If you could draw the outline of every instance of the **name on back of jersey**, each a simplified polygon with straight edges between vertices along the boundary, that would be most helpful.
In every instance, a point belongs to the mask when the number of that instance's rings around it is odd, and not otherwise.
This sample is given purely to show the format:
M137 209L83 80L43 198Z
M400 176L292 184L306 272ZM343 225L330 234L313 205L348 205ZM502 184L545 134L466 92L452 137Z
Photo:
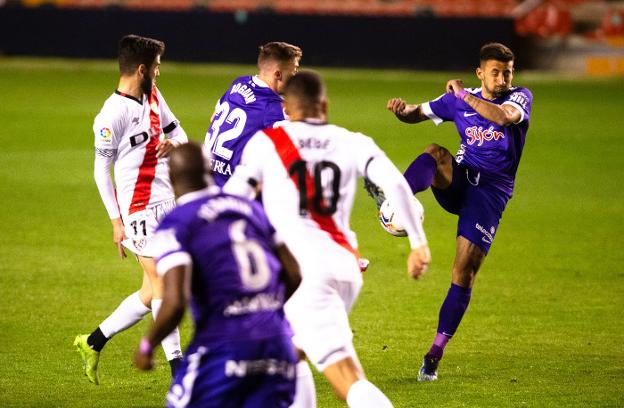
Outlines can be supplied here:
M307 138L299 140L299 149L327 149L330 144L330 139L320 139L312 137Z
M244 98L246 104L248 104L252 103L256 101L256 97L252 89L246 85L241 83L236 83L231 89L230 94L238 93L239 94Z

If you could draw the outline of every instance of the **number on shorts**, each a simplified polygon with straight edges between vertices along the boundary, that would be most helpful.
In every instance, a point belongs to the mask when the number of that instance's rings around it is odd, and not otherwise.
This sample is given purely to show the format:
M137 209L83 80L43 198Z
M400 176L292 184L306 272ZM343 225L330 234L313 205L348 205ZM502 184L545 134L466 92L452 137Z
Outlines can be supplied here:
M264 250L260 244L255 240L247 238L244 232L246 225L246 220L239 220L232 223L229 229L229 234L232 245L232 251L236 260L242 284L249 290L258 291L263 289L269 284L271 276L269 267Z
M328 161L320 161L314 165L313 175L314 189L314 195L312 198L312 207L316 213L323 215L331 215L335 213L337 209L337 203L340 197L339 192L341 173L340 169L335 163ZM299 160L292 163L288 170L291 176L296 175L296 181L300 193L299 200L300 215L306 215L309 209L307 185L306 180L308 175L307 168L307 161ZM330 197L324 197L323 182L323 174L327 174L330 186Z
M135 220L130 223L134 231L134 236L138 235L138 224L140 224L143 236L147 236L146 224L146 220L141 220L141 221L137 223L137 220Z

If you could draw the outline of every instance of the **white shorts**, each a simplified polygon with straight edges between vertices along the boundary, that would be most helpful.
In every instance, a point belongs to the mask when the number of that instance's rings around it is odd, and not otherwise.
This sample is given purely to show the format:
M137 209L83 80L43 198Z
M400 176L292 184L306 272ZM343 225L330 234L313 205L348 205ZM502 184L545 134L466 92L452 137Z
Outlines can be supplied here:
M165 215L172 211L176 204L174 199L171 199L158 202L147 206L145 210L133 213L123 218L125 234L127 238L121 243L128 249L137 255L145 257L153 257L155 254L151 244L151 240L158 225Z
M357 259L352 253L334 243L323 244L320 252L308 245L309 256L298 257L303 278L300 286L284 306L285 313L294 332L293 342L297 348L303 350L319 372L323 372L329 365L348 357L356 358L352 342L353 336L348 319L348 315L358 296L362 285L362 278Z

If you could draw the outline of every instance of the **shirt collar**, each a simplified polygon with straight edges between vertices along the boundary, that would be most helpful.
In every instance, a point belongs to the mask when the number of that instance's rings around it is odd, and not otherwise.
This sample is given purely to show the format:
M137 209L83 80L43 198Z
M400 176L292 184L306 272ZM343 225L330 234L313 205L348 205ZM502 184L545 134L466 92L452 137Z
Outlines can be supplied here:
M258 75L254 75L253 77L252 75L252 81L259 86L267 88L269 87L269 85L261 79L260 79Z

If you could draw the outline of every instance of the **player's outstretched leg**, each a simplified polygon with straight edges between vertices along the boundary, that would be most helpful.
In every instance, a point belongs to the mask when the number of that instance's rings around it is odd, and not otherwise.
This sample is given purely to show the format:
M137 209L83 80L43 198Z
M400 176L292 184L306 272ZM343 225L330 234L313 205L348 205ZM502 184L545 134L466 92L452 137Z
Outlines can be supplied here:
M94 350L88 345L87 340L90 335L78 335L75 339L73 344L79 353L82 359L84 372L89 381L97 385L99 384L99 377L97 369L99 361L99 352Z
M425 190L431 186L435 173L436 173L437 163L435 159L431 154L426 152L418 156L408 167L404 173L404 177L408 183L412 192L414 194Z

